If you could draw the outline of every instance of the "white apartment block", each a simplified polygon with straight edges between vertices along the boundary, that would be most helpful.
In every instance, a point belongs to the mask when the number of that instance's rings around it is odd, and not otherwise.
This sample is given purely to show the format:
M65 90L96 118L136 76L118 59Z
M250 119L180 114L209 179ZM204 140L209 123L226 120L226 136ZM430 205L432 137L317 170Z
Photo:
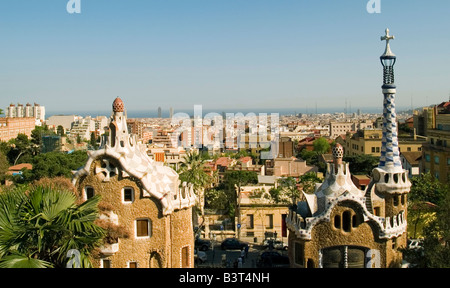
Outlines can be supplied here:
M345 134L350 131L354 131L366 129L373 129L374 125L372 121L368 120L360 121L362 120L356 120L358 121L344 122L330 122L329 126L330 132L330 138L333 139L337 138L340 135Z
M35 125L37 126L41 126L45 121L45 107L35 103L34 103L33 107L30 103L25 104L27 105L20 104L16 105L12 104L8 107L7 107L5 116L11 118L31 118L31 117L35 118Z

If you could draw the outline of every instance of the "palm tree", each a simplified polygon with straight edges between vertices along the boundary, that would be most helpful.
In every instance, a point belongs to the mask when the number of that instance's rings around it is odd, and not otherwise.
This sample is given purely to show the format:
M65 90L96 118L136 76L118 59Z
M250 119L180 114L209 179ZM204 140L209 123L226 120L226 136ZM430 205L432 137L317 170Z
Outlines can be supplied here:
M76 204L77 198L71 191L43 186L15 188L0 195L0 268L62 268L67 266L69 252L76 251L79 256L79 267L92 267L90 260L90 254L94 248L100 246L105 233L103 229L93 223L98 217L97 205L100 199L98 195L79 205Z
M206 173L204 169L206 162L199 153L195 150L194 150L187 153L183 158L184 161L180 164L180 167L178 171L180 180L183 182L185 182L193 184L196 194L202 190L208 186L211 182L211 176Z
M204 199L203 195L204 189L208 187L212 182L212 177L205 172L204 169L206 162L203 158L202 155L195 150L192 150L183 157L184 161L180 165L180 167L178 171L181 182L192 183L194 191L198 198L200 212L204 221Z

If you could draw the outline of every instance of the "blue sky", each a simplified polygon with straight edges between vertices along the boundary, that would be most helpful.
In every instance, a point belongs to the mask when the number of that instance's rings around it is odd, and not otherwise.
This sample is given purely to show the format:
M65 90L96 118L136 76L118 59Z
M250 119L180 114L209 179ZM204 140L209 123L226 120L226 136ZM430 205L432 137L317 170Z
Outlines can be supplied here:
M289 108L297 112L338 106L342 111L346 100L355 112L357 108L382 106L382 68L378 58L384 51L384 43L379 40L387 26L396 38L391 45L393 52L399 57L396 65L397 107L424 106L448 100L450 92L450 1L436 0L381 0L381 14L369 14L366 9L367 0L104 0L81 0L81 14L69 14L66 10L67 0L0 0L0 108L4 109L11 103L39 103L46 106L47 111L107 111L116 96L120 96L129 110L156 110L159 106L166 110L173 106L176 111L193 109L194 104L201 104L206 109L236 109L268 109Z

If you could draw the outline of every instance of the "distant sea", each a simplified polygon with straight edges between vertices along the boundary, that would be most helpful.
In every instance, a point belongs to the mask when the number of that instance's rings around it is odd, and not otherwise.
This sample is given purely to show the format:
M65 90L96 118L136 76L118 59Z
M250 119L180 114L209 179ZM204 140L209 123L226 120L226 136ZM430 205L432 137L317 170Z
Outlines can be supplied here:
M272 113L277 113L281 116L286 115L309 114L343 113L345 110L342 108L329 108L313 109L298 108L298 109L289 108L273 109L268 108L260 109L240 109L202 109L203 116L209 113L242 113L245 115L252 112L256 114L265 113L269 115ZM85 117L90 116L94 117L99 116L105 116L109 117L112 113L111 110L107 111L96 111L46 111L46 118L56 115L77 115ZM154 111L127 110L127 118L154 118L158 117L158 112L156 108ZM382 107L376 108L371 107L369 108L359 108L360 112L373 114L378 113L382 113ZM192 117L194 114L194 110L192 106L191 108L183 110L181 109L174 110L174 113L186 113ZM162 109L162 118L169 118L170 114L169 109ZM358 113L358 109L353 109L347 114ZM408 110L409 109L401 109L397 108L397 112Z

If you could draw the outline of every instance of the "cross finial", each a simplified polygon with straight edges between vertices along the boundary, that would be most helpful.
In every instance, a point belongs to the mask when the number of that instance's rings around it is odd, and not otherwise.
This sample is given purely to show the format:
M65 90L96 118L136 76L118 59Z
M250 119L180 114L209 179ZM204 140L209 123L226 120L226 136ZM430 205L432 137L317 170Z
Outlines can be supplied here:
M385 31L386 35L381 37L381 41L386 41L386 49L384 55L390 56L394 56L390 48L389 42L390 40L394 40L395 38L394 36L389 34L389 30L388 27Z

